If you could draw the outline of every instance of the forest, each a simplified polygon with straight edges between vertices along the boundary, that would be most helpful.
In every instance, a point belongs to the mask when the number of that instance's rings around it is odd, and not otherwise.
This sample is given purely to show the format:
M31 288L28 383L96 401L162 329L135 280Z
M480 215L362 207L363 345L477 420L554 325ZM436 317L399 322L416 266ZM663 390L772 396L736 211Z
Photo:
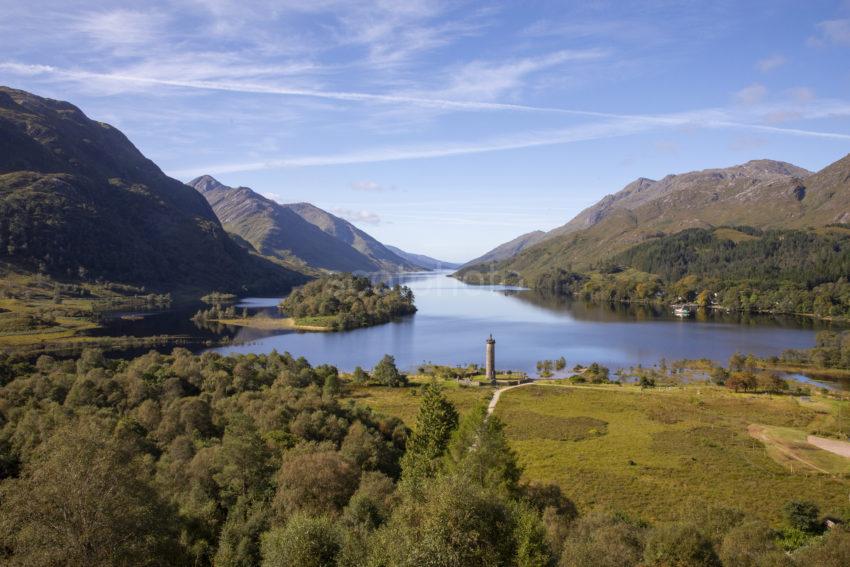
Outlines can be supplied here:
M702 307L714 306L736 311L810 314L822 318L850 318L850 232L844 224L819 230L762 230L746 227L715 229L691 229L640 244L601 263L588 273L574 273L568 270L558 270L536 275L531 285L542 290L579 297L588 300L657 303L693 302Z
M822 536L820 511L808 502L789 502L783 540L768 526L752 521L741 511L717 508L697 509L687 521L654 525L610 511L598 510L580 515L572 501L555 485L527 484L499 419L478 406L461 417L436 383L410 390L421 397L415 429L339 396L347 383L334 366L315 366L286 354L224 356L176 349L170 356L152 352L130 360L108 360L97 350L87 350L75 361L40 356L34 363L3 359L0 364L0 494L5 512L0 517L0 558L8 565L154 565L279 566L514 565L518 566L665 565L841 565L850 553L850 535L839 527ZM790 555L780 548L789 537L809 544Z
M298 322L313 324L319 323L337 330L347 330L386 323L398 317L415 313L414 294L408 287L398 285L391 287L383 283L374 283L367 278L348 274L334 274L319 278L293 290L279 305L280 309Z

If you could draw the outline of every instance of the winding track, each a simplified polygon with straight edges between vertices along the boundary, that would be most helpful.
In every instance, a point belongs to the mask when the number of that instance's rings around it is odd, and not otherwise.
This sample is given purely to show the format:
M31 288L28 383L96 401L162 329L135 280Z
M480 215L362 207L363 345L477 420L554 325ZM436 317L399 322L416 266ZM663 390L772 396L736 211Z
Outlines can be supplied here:
M495 391L488 405L487 412L488 416L492 414L499 400L502 393L509 390L517 388L534 384L534 381L517 385L509 386L501 388Z

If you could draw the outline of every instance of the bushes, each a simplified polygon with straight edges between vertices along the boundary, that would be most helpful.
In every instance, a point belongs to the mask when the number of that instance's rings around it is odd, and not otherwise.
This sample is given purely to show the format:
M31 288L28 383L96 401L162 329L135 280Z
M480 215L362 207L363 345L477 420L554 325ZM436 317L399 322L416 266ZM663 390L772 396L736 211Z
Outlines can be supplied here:
M372 378L378 383L384 386L395 387L401 386L407 382L407 378L401 374L396 366L394 357L390 355L385 355L374 368L371 374Z
M336 558L341 546L341 535L335 523L326 516L311 516L302 513L294 516L281 528L276 528L262 535L262 566L267 567L330 567L336 565Z
M366 408L340 403L334 388L320 388L338 374L332 366L315 367L287 354L221 356L212 353L196 356L178 348L170 355L150 353L128 361L107 360L97 351L88 351L76 361L59 361L42 356L34 367L0 359L0 371L7 370L0 397L0 469L2 484L4 513L0 519L0 562L16 564L143 564L250 565L260 561L259 535L304 510L339 516L360 485L362 471L381 471L397 477L407 431L393 419L376 417Z
M819 510L817 505L811 502L805 501L790 501L785 505L784 510L788 524L791 528L799 530L806 533L819 533L821 530L819 519Z
M687 524L673 524L656 527L649 535L644 553L644 559L647 565L668 566L720 567L720 561L715 552L709 539L695 526Z
M559 565L561 567L635 567L641 564L646 528L620 516L597 512L578 520L564 543Z

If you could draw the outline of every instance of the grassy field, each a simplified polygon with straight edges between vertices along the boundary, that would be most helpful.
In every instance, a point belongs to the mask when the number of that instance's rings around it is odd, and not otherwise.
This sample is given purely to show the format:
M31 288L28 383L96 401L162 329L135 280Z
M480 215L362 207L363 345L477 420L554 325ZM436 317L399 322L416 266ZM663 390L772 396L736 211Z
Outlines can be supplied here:
M87 333L99 327L97 321L98 313L116 309L139 309L166 304L171 300L165 296L147 295L143 290L119 284L61 284L43 276L10 271L8 267L0 264L0 351L24 354L43 352L70 352L88 346L97 346L103 348L120 348L162 343L168 337L150 337L145 339L129 337L94 337ZM170 337L171 342L185 341L185 337Z
M411 385L403 388L394 388L375 386L348 386L346 391L345 398L354 400L383 414L401 418L410 428L415 428L417 414L420 402L419 387L430 382L430 378L420 377L410 377ZM447 397L458 409L461 415L472 408L478 403L487 403L492 395L493 389L489 387L460 387L455 381L440 381Z
M301 319L285 318L275 318L264 316L254 316L252 317L226 318L220 319L209 319L209 321L224 324L266 330L296 330L318 332L328 332L333 331L332 326L328 326L325 321L311 321L314 319L324 319L322 318L305 318Z
M834 455L806 447L808 461L816 454L815 463L835 474L824 474L797 461L793 467L776 456L776 447L753 438L747 429L753 424L764 426L784 440L799 438L833 409L830 403L797 401L794 397L738 394L716 387L702 385L642 391L634 386L573 387L533 385L504 392L495 413L507 423L507 433L524 466L526 479L557 483L584 510L600 507L616 510L651 521L674 519L687 514L692 507L713 504L734 507L776 523L787 499L809 499L818 503L825 512L845 509L850 489L846 468Z

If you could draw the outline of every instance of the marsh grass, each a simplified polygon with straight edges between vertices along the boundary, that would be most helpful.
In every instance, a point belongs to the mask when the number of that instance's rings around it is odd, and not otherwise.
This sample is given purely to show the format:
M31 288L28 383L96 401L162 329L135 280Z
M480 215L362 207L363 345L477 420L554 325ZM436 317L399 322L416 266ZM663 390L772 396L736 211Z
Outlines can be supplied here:
M774 460L764 444L748 435L748 426L753 423L805 431L824 409L790 396L777 396L737 394L718 387L702 385L643 391L633 386L576 387L535 385L504 392L495 413L505 421L513 446L523 464L527 481L555 482L584 510L602 506L650 521L674 520L686 516L694 506L716 505L736 508L774 523L781 521L783 504L791 498L816 501L824 512L844 510L850 485L846 474L827 475L799 466L793 471ZM577 441L565 434L560 440L552 431L571 432L590 419L606 423L605 434L588 435Z

